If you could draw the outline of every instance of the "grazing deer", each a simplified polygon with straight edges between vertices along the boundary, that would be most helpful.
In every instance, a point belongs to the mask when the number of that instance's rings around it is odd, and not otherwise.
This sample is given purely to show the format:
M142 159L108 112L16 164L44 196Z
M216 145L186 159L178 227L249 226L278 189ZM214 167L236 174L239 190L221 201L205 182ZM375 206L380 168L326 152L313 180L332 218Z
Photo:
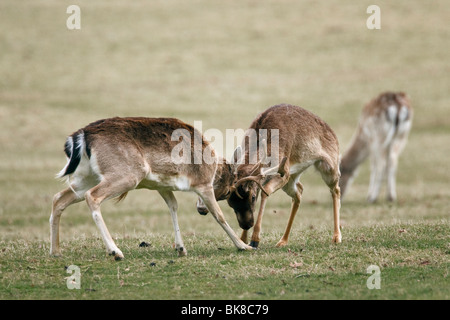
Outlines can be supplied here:
M191 158L200 155L210 146L197 130L179 120L170 118L116 118L96 121L77 131L67 138L65 145L65 152L68 158L67 164L58 175L59 179L67 175L69 187L54 195L52 212L50 217L51 243L50 254L60 256L59 237L59 227L60 217L64 209L70 205L85 199L109 253L117 260L124 258L123 254L115 244L103 220L100 207L104 201L116 197L123 198L130 190L144 188L158 191L169 207L175 232L175 244L179 256L185 256L187 252L182 240L177 220L177 202L172 191L192 191L197 193L217 221L226 232L238 249L243 250L254 249L241 241L227 223L221 210L216 201L213 186L217 165L217 160L210 164L203 162L195 165L193 161L175 165L172 158L172 153L175 146L183 143ZM184 136L180 135L175 142L171 134L177 129L184 129ZM200 148L195 149L192 141L194 136L200 137ZM214 158L214 151L210 149Z
M286 246L293 221L300 204L303 188L299 180L302 173L308 168L313 165L317 168L332 193L334 217L334 229L333 242L340 243L341 239L339 216L340 207L339 168L339 147L336 135L326 123L314 114L302 108L296 106L283 104L271 107L257 116L248 129L256 131L278 129L278 159L270 159L279 164L270 168L265 167L265 161L268 154L271 158L272 142L272 137L268 136L259 147L263 149L262 156L256 163L249 151L245 137L242 144L244 151L240 148L235 149L234 164L223 164L222 184L215 184L217 194L223 195L216 200L226 199L235 212L240 226L244 230L240 239L247 243L247 232L254 224L254 208L260 190L262 191L260 206L250 245L255 248L259 245L263 213L268 197L280 188L292 198L292 203L289 220L284 233L276 247ZM208 213L200 198L197 204L198 211L203 214Z
M350 185L356 174L358 166L370 156L371 168L370 184L367 198L369 202L375 202L379 195L381 184L387 174L387 197L388 201L396 201L396 174L399 156L407 143L408 137L412 124L413 111L408 98L404 92L385 92L372 100L365 106L360 117L358 126L348 149L345 153L342 158L340 169L342 174L340 182L342 197Z

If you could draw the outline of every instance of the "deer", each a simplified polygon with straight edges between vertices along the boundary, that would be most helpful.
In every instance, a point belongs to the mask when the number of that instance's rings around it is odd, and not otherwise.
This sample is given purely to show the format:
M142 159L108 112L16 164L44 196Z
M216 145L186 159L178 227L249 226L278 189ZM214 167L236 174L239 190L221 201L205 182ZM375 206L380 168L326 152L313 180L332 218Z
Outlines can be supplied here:
M412 125L413 110L408 97L404 92L392 92L388 91L380 94L365 105L360 116L357 128L347 149L342 158L340 168L342 176L340 182L341 193L343 197L357 174L358 168L367 158L370 158L370 181L367 199L368 203L373 203L377 201L383 180L387 178L387 200L391 202L396 201L397 197L396 188L396 176L399 157L407 143L408 138Z
M332 241L339 244L342 240L340 228L340 192L339 145L337 137L333 130L321 119L311 112L303 108L288 104L282 104L270 107L255 118L247 131L255 131L260 134L263 130L277 130L276 138L267 135L267 139L258 140L260 152L252 153L245 136L241 145L236 148L233 158L229 163L221 162L221 183L215 184L218 201L226 199L227 203L235 212L239 225L243 230L241 236L243 242L248 243L248 230L254 226L250 246L255 248L259 247L263 215L267 200L270 195L281 189L292 199L290 214L283 236L275 246L280 247L287 245L293 222L300 205L303 189L300 179L303 172L313 165L320 173L332 196L334 220L334 231ZM254 214L256 202L261 189L261 199L256 224L254 220ZM197 205L198 213L205 214L209 211L199 198ZM273 143L277 144L275 149L279 155L273 155ZM268 168L267 158L271 159L271 166Z
M69 205L85 200L101 235L107 251L116 261L125 258L122 252L115 244L104 222L100 208L104 201L115 198L121 201L131 190L144 188L158 191L169 208L175 233L175 249L180 257L188 254L183 242L178 223L177 213L178 205L173 191L193 192L198 195L216 220L239 250L252 250L253 248L241 241L227 222L216 200L213 185L219 160L214 151L198 130L180 120L172 118L115 117L94 122L68 136L64 146L64 151L67 157L67 164L56 177L67 180L68 187L56 194L53 199L52 210L50 218L50 255L60 257L59 232L60 216ZM174 162L174 150L180 151L186 161ZM213 161L203 161L202 153L209 151ZM196 147L193 137L197 137L200 147ZM201 162L195 163L194 157L200 157Z

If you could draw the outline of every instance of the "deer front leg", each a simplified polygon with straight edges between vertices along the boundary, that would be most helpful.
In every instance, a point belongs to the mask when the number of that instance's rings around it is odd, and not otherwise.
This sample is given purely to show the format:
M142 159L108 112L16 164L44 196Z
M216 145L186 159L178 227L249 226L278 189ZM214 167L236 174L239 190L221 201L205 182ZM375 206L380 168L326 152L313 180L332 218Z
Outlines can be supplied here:
M244 230L243 228L240 239L245 243L247 244L248 242L248 230Z
M262 227L262 221L266 203L269 196L285 185L289 179L289 174L287 169L287 173L283 171L283 176L279 173L269 176L266 179L263 183L264 188L268 192L267 196L265 193L261 193L261 201L260 208L258 214L256 223L254 227L250 244L252 247L257 248L260 242L260 234ZM283 162L283 169L284 171L285 160L284 158Z
M250 244L251 247L257 248L259 244L260 240L260 236L262 221L262 219L266 203L268 196L262 193L261 197L261 201L260 208L258 214L256 223L254 227Z
M340 193L340 189L338 184L336 184L336 186L332 189L331 190L333 201L334 223L334 233L332 241L335 243L340 243L342 242L342 238L340 230L340 198L341 194Z
M180 229L178 224L177 213L178 206L177 201L172 191L165 191L159 190L160 195L162 196L169 208L171 214L175 235L175 247L179 257L185 256L187 255L187 251L183 243L181 236Z
M217 222L218 222L228 235L235 245L239 250L252 250L253 247L246 245L242 240L238 238L236 234L228 224L226 221L224 216L215 198L214 192L212 187L207 188L203 188L195 190L201 198L208 209Z

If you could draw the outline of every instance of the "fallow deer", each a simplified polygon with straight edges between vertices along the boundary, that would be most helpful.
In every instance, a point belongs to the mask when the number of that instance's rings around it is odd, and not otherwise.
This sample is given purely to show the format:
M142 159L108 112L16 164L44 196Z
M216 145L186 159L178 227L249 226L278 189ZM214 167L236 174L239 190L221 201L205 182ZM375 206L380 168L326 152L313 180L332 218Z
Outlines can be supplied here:
M397 196L396 193L396 175L399 156L403 150L407 142L412 123L413 110L409 100L405 93L401 92L386 92L373 99L363 108L357 129L347 150L342 158L340 169L342 174L340 184L342 196L344 196L356 174L358 166L370 156L371 168L370 182L367 200L374 203L377 200L383 180L387 176L387 197L388 201L395 201Z
M209 145L199 132L191 126L173 118L116 118L96 121L68 136L64 149L69 161L57 177L61 178L67 176L69 187L54 195L52 211L50 218L51 244L50 251L51 255L60 255L59 238L59 225L62 211L70 205L85 199L106 246L107 252L117 260L124 258L123 254L114 242L103 220L100 207L105 200L118 197L123 198L130 190L144 188L158 191L168 205L175 232L175 245L179 256L187 255L187 252L182 240L177 219L177 202L173 191L192 191L198 194L214 217L231 239L237 248L241 250L254 249L242 242L227 223L221 210L215 199L213 184L217 167L217 159L212 163L194 164L193 160L176 165L172 158L173 148L181 143L189 152L190 157L199 157L203 159L202 154ZM185 134L174 141L171 133L181 128ZM200 137L200 148L194 148L194 136ZM214 150L209 150L214 157Z
M242 144L244 150L243 155L235 154L235 160L242 156L242 160L234 164L221 164L228 167L224 171L224 183L215 185L222 190L216 190L216 194L225 194L222 199L226 198L229 205L234 209L240 226L243 230L241 239L247 243L247 232L254 224L254 209L260 188L262 192L260 207L250 243L251 247L258 247L264 210L268 196L275 192L280 188L293 199L289 219L284 234L276 246L281 247L286 245L295 216L300 204L303 188L300 179L301 174L308 168L313 165L317 168L332 194L334 218L334 227L333 242L340 243L341 239L339 211L340 211L339 164L339 146L337 137L331 128L321 119L309 111L297 106L283 104L271 107L256 117L250 126L248 130L278 130L277 142L278 146L278 157L275 162L279 164L268 169L264 164L265 160L261 158L254 164L256 159L252 159L245 138ZM260 148L265 149L266 154L271 158L272 139L269 135ZM203 214L208 213L200 199L197 205L198 211Z

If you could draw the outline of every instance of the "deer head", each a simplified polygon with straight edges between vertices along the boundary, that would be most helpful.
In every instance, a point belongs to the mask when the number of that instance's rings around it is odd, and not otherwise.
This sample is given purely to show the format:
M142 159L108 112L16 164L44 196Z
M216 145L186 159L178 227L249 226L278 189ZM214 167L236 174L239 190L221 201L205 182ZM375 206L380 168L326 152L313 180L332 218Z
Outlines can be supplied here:
M265 189L264 184L270 180L275 176L283 176L287 172L286 163L287 157L284 157L279 165L263 170L267 156L267 145L266 140L262 140L260 147L261 153L259 160L256 164L251 164L245 163L245 155L242 150L241 145L237 147L234 153L232 163L228 163L223 159L219 161L214 182L214 190L217 201L222 200L226 200L230 207L234 210L240 227L245 230L250 229L254 224L254 215L255 207L259 194L259 189L264 195L268 196L270 192ZM200 197L197 202L197 211L203 215L207 214L208 210Z
M250 229L254 224L254 217L255 205L257 201L260 189L265 196L267 196L272 192L264 187L266 183L272 179L276 175L283 177L287 171L286 166L287 157L284 157L279 165L273 167L268 169L264 169L264 162L267 156L265 152L259 162L254 165L242 164L237 166L235 173L235 180L230 190L230 194L227 198L227 202L234 210L240 227L245 230ZM265 140L263 140L263 148L266 149Z

